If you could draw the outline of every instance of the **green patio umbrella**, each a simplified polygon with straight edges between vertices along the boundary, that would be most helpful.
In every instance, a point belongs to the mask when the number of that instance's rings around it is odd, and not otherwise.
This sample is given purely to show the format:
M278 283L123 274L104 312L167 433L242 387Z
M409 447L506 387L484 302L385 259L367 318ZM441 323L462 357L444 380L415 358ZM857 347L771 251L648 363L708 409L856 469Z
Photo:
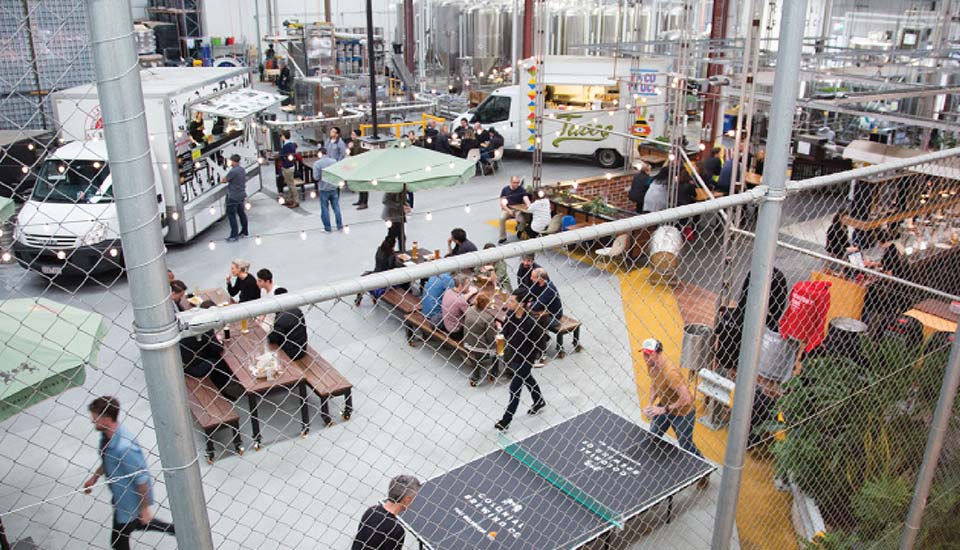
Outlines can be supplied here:
M16 212L16 206L12 198L0 197L0 224L6 221Z
M84 384L86 365L95 367L101 341L107 332L107 324L101 315L41 298L8 299L0 303L0 422L35 404L69 389Z
M467 180L474 174L476 166L474 162L424 148L406 145L403 141L400 145L368 151L364 154L346 158L324 170L325 181L344 182L354 191L381 191L390 193L411 192L452 186Z

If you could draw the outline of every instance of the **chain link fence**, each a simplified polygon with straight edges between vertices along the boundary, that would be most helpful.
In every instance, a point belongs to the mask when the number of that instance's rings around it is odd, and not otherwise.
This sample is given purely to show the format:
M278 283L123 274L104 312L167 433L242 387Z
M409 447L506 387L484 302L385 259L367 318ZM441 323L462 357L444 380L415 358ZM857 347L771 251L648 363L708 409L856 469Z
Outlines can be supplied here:
M959 151L790 184L781 224L752 411L732 411L754 240L754 215L764 187L718 199L686 161L676 181L654 183L693 200L689 205L643 214L629 193L633 172L544 186L553 216L541 237L446 258L445 231L435 230L399 257L388 240L378 252L374 274L281 293L263 268L280 271L268 252L235 262L236 274L224 287L208 277L170 286L175 298L135 309L182 309L179 325L183 388L151 386L142 355L172 343L146 343L134 328L136 271L148 264L127 265L131 281L118 269L139 243L119 247L120 234L106 235L117 218L98 118L55 128L44 94L93 80L88 46L74 33L85 12L76 2L2 3L8 50L25 51L41 34L48 45L30 55L37 76L30 85L20 60L6 59L0 69L0 120L20 149L3 148L4 184L11 192L36 181L14 219L16 242L43 250L41 255L16 254L9 242L3 254L5 284L2 306L4 410L0 434L0 515L6 540L30 548L109 547L112 525L129 525L139 514L139 487L153 485L156 517L167 521L178 512L177 528L211 538L215 548L348 548L367 509L378 502L403 506L406 547L469 547L707 548L711 544L730 420L746 413L751 427L732 544L741 548L890 548L902 535L933 422L956 325L958 230ZM956 548L960 461L955 406L916 541L917 548ZM118 399L127 462L94 481L90 475L114 453L91 425L90 403L104 394ZM201 477L206 518L192 516L169 480L194 469ZM175 548L173 536L137 529L132 536L138 547ZM404 473L423 483L412 503L390 490L391 480ZM194 429L178 433L176 421L154 415L159 400L189 415ZM46 259L74 271L72 278L25 270ZM142 139L179 141L188 128L183 124ZM161 444L162 435L193 453L180 462ZM459 207L502 215L493 200ZM92 263L75 251L105 241ZM46 144L73 148L68 156L46 156ZM295 254L303 246L295 234L280 244ZM117 439L100 408L92 420ZM58 130L56 141L36 139L37 129ZM59 56L67 70L58 70L41 55ZM514 391L520 400L512 416L504 412ZM166 224L185 209L164 210ZM60 23L37 28L52 13ZM151 281L164 296L168 282Z

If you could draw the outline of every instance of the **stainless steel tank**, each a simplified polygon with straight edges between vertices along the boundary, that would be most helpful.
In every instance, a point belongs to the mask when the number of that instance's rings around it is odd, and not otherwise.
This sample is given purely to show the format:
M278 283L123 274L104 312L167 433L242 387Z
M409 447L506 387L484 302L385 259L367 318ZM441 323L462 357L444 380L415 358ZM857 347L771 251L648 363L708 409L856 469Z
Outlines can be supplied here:
M577 45L590 44L590 11L574 6L568 6L553 12L551 16L550 53L554 55L584 55L585 49Z
M429 37L431 58L439 60L442 67L450 74L459 74L461 51L460 21L466 5L458 0L442 0L442 1L430 4L430 32Z
M503 63L510 58L509 47L510 42L509 33L511 26L510 15L504 13L504 5L497 4L472 5L463 11L461 30L461 49L462 57L470 60L474 74L488 74L493 67Z

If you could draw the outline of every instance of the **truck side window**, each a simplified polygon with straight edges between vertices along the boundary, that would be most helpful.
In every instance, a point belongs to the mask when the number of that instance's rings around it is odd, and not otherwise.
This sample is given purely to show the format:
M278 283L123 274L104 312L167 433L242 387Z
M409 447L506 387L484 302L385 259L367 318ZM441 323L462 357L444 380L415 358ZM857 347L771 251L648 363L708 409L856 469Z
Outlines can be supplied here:
M494 123L508 120L510 116L511 97L491 95L487 97L477 108L474 121L484 124Z

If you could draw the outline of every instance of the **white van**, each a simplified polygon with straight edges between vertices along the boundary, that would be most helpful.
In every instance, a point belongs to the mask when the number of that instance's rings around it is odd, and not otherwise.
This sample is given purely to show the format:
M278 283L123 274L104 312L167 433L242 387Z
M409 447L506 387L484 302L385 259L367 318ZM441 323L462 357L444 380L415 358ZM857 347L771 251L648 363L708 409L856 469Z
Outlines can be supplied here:
M633 140L610 132L654 138L664 135L666 116L666 85L671 62L664 59L648 59L638 60L583 56L547 56L544 61L545 111L543 150L545 154L591 156L604 167L618 166L629 155ZM493 127L503 136L506 149L532 152L534 148L535 76L532 60L527 60L520 64L520 85L504 87L494 91L475 109L458 117L467 119L469 123L480 122L485 129Z
M226 168L226 159L237 153L247 173L247 195L261 190L264 175L273 180L273 170L260 171L263 156L251 120L265 109L283 100L282 96L252 90L247 68L178 68L143 69L141 77L154 172L158 210L167 242L185 243L224 217L226 188L219 181ZM18 215L13 250L20 266L52 276L63 274L81 275L119 269L124 265L112 189L119 184L111 176L96 86L89 84L51 94L62 145L49 154L39 171L35 188ZM191 140L189 122L197 111L206 115L202 141Z

